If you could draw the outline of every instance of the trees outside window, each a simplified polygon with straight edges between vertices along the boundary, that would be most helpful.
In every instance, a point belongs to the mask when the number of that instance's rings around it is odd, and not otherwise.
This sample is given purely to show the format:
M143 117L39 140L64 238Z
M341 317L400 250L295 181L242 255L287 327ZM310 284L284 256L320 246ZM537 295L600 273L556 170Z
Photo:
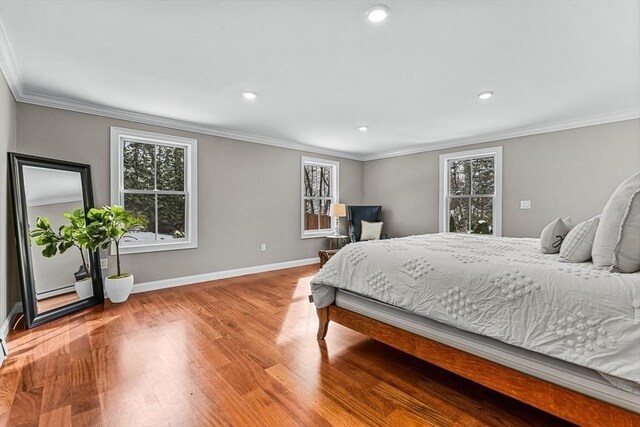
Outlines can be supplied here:
M501 147L484 150L476 150L469 152L445 154L441 156L441 215L441 231L460 233L500 235L501 177Z
M333 228L330 215L330 207L332 203L337 203L338 197L338 188L337 184L338 176L338 163L331 161L319 159L314 159L303 157L302 160L301 172L302 176L301 184L302 188L302 238L326 236L333 233Z
M126 210L145 218L148 225L144 228L130 233L130 237L123 241L122 250L136 251L178 249L186 247L196 247L195 184L195 140L116 128L112 128L112 199L112 203L124 206Z
M145 229L129 233L133 236L126 241L185 239L185 222L186 202L184 147L166 146L162 145L136 142L125 140L123 145L124 209L146 218L148 224Z

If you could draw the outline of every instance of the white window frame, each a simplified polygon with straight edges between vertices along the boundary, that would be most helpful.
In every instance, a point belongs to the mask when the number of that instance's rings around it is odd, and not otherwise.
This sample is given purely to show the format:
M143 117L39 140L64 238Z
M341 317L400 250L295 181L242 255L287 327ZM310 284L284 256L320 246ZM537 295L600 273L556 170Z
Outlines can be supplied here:
M178 241L158 241L124 242L120 247L120 254L127 254L198 248L197 234L197 140L195 139L174 136L117 127L111 127L111 154L110 158L111 168L111 205L124 205L123 148L124 140L129 141L160 145L177 146L185 149L185 209L185 238ZM115 256L115 249L112 244L111 254Z
M330 160L301 156L300 180L301 208L301 225L301 238L303 239L325 237L334 233L334 220L332 217L331 227L327 229L308 231L304 230L305 208L305 197L304 174L304 169L305 165L314 165L327 167L331 167L331 191L332 197L326 198L331 200L331 204L339 203L339 162Z
M440 155L439 184L439 232L449 232L448 222L449 214L447 199L449 192L449 162L453 160L464 160L485 157L494 157L494 177L495 181L494 190L495 191L493 203L493 236L502 236L502 146L488 148L450 153Z

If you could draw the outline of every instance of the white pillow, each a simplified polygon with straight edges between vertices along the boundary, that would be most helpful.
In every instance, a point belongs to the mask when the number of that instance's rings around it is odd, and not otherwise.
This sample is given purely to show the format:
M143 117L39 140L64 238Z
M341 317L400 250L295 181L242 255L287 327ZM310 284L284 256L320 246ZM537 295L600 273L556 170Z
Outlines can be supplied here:
M541 252L544 254L553 254L559 252L564 239L571 229L572 227L571 219L568 217L563 219L559 218L556 219L546 226L542 231L540 239L541 239Z
M561 245L560 252L560 261L565 262L578 263L587 261L591 259L591 255L594 237L599 223L600 216L599 215L579 224L569 231Z
M621 232L620 237L614 250L614 261L613 266L616 271L626 273L632 273L640 271L640 191L637 191L632 198L621 226Z
M380 239L381 232L382 230L383 222L370 222L362 220L361 223L361 234L360 239L361 241L372 240L376 240Z
M640 172L637 172L618 186L603 209L599 225L595 235L592 253L593 262L596 267L612 267L623 272L633 272L640 269L640 246L637 240L637 230L640 213L640 204L636 201L640 190Z

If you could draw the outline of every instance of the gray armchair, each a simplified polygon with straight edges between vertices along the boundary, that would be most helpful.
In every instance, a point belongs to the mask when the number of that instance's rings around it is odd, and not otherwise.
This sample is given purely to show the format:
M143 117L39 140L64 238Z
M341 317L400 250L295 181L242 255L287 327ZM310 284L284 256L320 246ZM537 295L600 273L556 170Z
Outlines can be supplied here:
M351 243L360 241L361 231L361 221L376 222L380 222L382 219L382 206L347 206L347 217L349 225L349 235ZM387 237L385 233L381 233L381 239L386 239Z

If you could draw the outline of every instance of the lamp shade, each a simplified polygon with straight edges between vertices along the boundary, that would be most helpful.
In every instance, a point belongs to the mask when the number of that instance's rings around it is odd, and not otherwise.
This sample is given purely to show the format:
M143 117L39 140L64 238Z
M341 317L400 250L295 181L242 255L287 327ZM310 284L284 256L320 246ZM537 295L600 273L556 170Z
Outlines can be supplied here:
M346 215L346 205L341 203L335 203L330 206L330 215L333 217L345 217Z

